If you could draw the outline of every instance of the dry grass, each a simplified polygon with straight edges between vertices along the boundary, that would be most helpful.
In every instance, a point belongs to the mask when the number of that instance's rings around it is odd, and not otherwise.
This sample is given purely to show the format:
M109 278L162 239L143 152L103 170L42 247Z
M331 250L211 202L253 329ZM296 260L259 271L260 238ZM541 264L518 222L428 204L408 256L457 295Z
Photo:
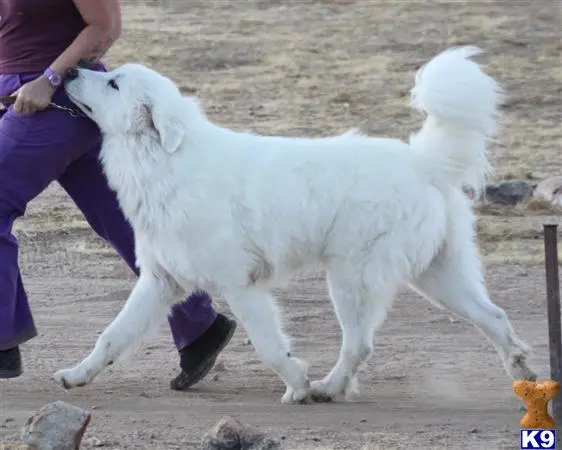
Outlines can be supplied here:
M523 217L532 215L555 216L562 215L562 207L555 205L544 199L536 197L531 198L523 201L517 205L513 206L504 205L489 203L478 203L474 208L477 213L481 215L505 217Z

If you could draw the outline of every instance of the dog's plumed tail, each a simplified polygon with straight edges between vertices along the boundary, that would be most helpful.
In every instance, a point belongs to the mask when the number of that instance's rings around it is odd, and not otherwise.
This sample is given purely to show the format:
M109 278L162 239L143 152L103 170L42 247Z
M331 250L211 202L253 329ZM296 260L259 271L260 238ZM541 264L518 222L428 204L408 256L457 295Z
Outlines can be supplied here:
M420 154L420 164L426 168L434 183L440 186L471 187L478 195L484 186L487 175L490 169L487 152L487 140L495 134L499 117L499 106L503 100L503 91L496 81L481 70L478 64L468 58L482 53L478 47L464 46L449 49L439 54L418 70L411 96L412 107L425 113L427 117L420 131L409 139L414 151Z

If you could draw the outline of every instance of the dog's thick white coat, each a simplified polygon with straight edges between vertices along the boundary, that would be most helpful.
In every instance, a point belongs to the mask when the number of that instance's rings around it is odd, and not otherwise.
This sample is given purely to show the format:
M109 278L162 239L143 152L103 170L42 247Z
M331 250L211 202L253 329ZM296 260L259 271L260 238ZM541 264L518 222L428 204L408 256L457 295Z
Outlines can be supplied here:
M135 230L137 259L141 274L123 310L99 338L92 352L78 366L57 372L56 379L69 388L87 383L150 330L164 321L172 304L197 287L221 293L243 324L261 358L275 370L287 386L283 402L298 402L307 397L355 393L359 368L371 357L375 334L399 288L409 285L428 299L472 322L496 347L511 377L529 379L536 377L525 361L528 350L515 334L505 312L488 298L474 235L474 216L462 187L481 188L488 170L487 141L495 131L502 88L468 58L480 52L476 47L460 47L444 51L418 71L412 95L412 106L428 115L420 131L407 143L392 139L367 137L354 131L338 136L318 139L261 136L229 130L209 122L195 99L183 97L171 80L141 65L127 64L110 73L83 71L65 87L73 101L100 126L104 136L102 161L111 186L117 191L120 204ZM326 269L330 295L344 335L338 363L323 380L309 383L305 363L292 356L270 288L299 271L319 268Z

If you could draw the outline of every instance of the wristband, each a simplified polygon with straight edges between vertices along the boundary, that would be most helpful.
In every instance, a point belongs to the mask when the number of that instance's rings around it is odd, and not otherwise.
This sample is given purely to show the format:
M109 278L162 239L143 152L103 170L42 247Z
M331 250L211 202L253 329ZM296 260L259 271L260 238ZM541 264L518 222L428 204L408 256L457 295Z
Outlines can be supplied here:
M55 88L59 87L62 81L62 77L55 71L49 67L45 70L44 74L47 78L51 84Z

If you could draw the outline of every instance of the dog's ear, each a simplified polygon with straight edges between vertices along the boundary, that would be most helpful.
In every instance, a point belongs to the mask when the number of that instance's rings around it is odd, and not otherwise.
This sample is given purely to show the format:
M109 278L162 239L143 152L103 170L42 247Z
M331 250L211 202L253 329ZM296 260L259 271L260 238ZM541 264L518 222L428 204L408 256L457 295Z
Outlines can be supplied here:
M159 136L161 145L167 153L174 153L180 146L185 134L185 132L182 122L175 117L166 110L165 106L152 106L146 105L149 117L149 123Z

